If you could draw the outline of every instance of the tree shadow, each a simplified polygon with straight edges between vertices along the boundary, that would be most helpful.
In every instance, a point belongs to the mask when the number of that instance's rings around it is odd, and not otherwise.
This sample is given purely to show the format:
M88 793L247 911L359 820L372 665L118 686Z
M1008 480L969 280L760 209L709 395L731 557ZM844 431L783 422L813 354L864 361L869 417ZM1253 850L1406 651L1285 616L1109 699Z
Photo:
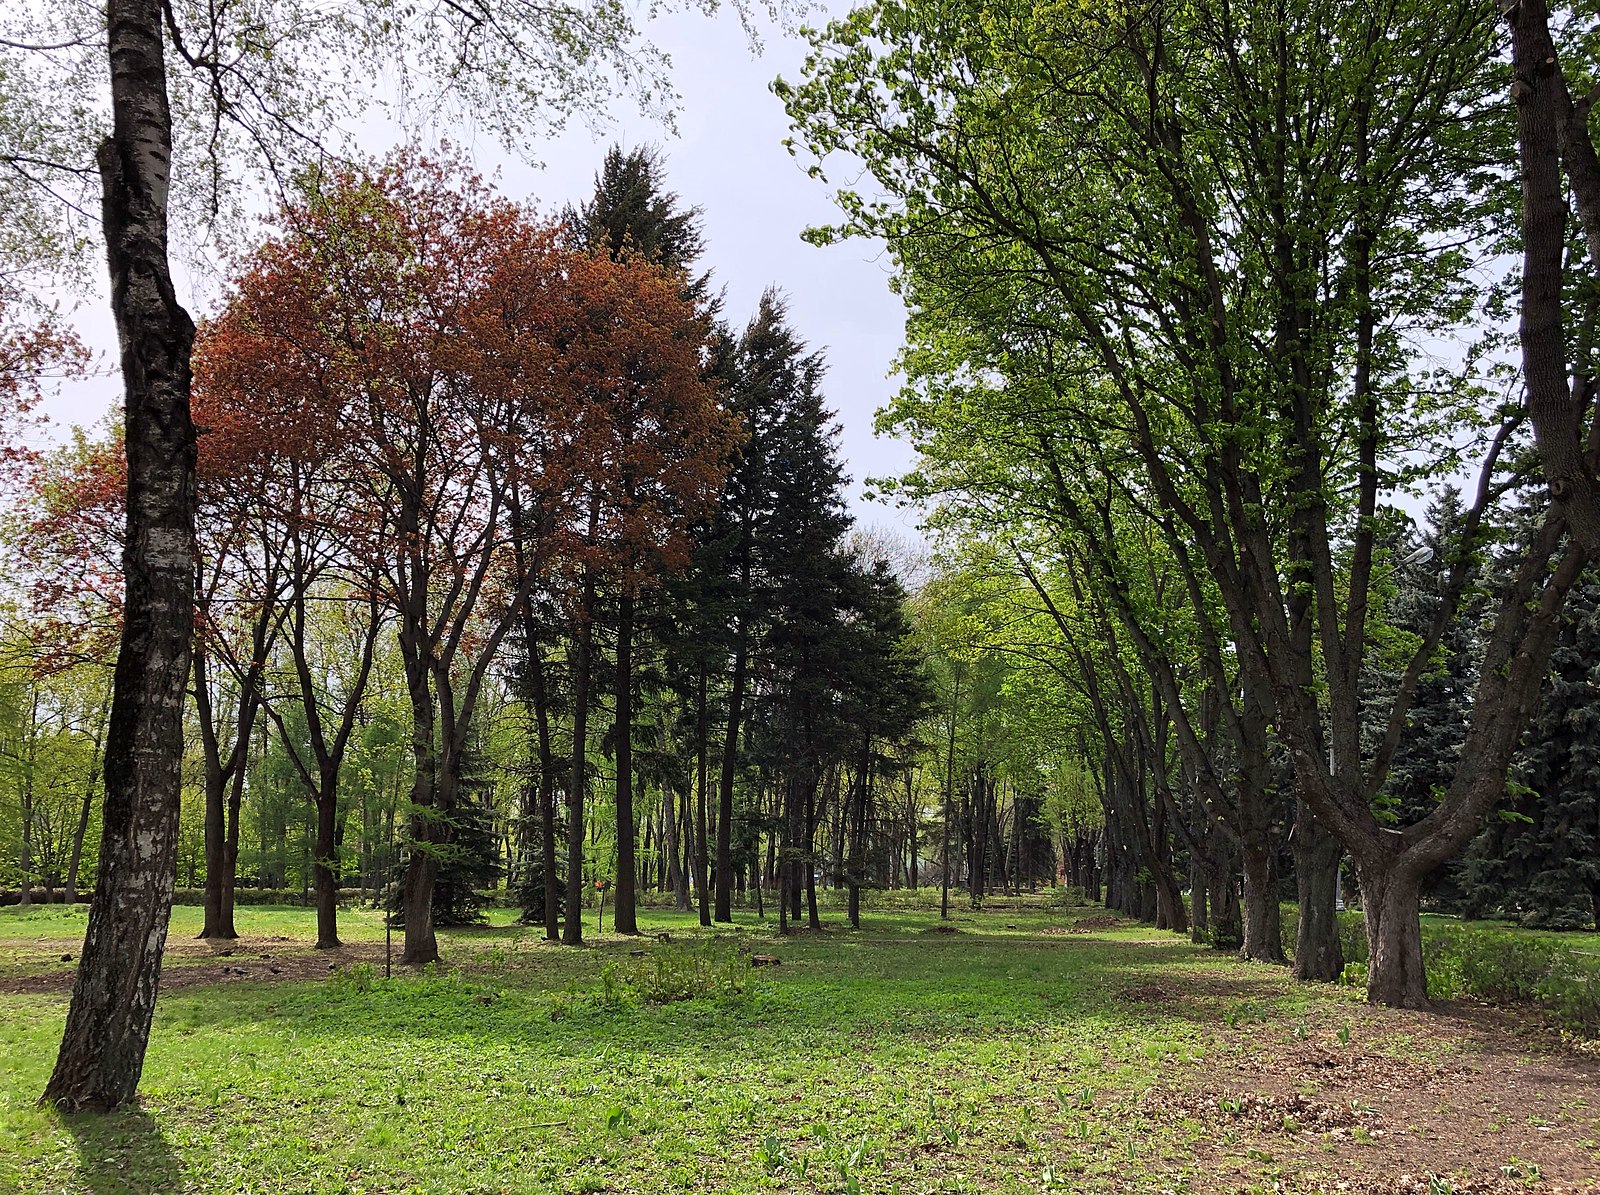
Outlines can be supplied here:
M142 1109L131 1107L108 1113L61 1114L58 1121L73 1137L78 1153L77 1177L84 1189L97 1195L163 1195L183 1189L184 1182L181 1165L155 1119Z

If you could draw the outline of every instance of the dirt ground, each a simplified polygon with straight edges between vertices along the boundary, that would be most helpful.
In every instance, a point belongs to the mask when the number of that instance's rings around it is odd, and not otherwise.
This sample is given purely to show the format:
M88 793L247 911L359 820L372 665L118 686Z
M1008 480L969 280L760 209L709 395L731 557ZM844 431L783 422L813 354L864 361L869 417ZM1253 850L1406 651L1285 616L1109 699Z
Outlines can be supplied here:
M1550 1195L1600 1190L1600 1043L1572 1041L1533 1015L1461 1002L1428 1013L1374 1008L1354 1002L1341 1014L1348 1041L1325 1028L1282 1042L1275 1030L1271 1047L1206 1063L1203 1073L1146 1092L1141 1111L1159 1122L1199 1122L1208 1128L1199 1145L1200 1159L1214 1171L1214 1191L1260 1191L1263 1168L1277 1172L1276 1191L1343 1192L1352 1195L1496 1195L1533 1190ZM1126 990L1128 999L1157 1006L1193 1001L1197 994L1145 986ZM1237 984L1207 995L1247 995ZM1230 1032L1250 1034L1252 1026L1239 1025Z
M302 981L327 977L330 972L363 961L382 971L385 957L384 943L346 944L335 950L315 950L302 940L274 936L243 936L231 941L189 939L169 936L165 950L161 980L162 990L238 982ZM76 954L49 955L44 947L29 948L30 960L43 969L33 974L0 976L0 995L33 993L70 992L76 973ZM401 943L396 939L394 953L397 960Z

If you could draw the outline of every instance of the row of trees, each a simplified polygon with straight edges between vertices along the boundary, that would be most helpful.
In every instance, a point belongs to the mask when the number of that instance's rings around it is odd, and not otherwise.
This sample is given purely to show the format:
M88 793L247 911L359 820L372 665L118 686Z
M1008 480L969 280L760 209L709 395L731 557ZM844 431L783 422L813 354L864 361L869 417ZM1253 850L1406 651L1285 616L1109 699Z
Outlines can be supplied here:
M696 215L664 190L651 153L612 151L588 202L547 226L497 197L457 164L402 154L372 169L320 176L278 214L271 238L243 258L225 306L196 336L194 411L200 434L195 639L187 720L203 802L205 936L231 937L242 838L255 823L254 881L282 883L290 814L281 794L299 792L315 815L303 854L312 864L320 947L336 946L342 843L354 824L363 878L391 854L397 817L406 861L397 899L408 963L437 958L434 919L470 905L469 875L499 850L553 939L580 943L585 892L594 877L615 876L617 929L634 932L641 836L683 900L693 886L705 920L726 919L747 873L775 884L784 920L814 907L820 832L854 892L886 839L876 814L880 794L895 783L925 696L920 662L908 649L904 591L887 564L847 541L834 427L820 395L822 363L790 329L781 298L770 292L742 334L716 322L717 300L689 270L701 244ZM125 467L118 443L81 440L38 463L16 539L37 631L33 671L88 678L117 634ZM23 887L37 874L29 838L47 805L28 803L21 816Z
M1415 1007L1427 1003L1418 914L1424 883L1473 839L1500 796L1559 632L1561 609L1596 544L1584 528L1592 449L1592 263L1563 227L1569 199L1586 213L1587 108L1566 98L1562 54L1588 70L1586 24L1575 20L1555 47L1542 5L1508 9L1516 66L1508 77L1498 13L1478 3L1419 0L1356 10L1335 3L1158 5L1086 14L1007 4L967 12L908 0L867 4L815 34L802 81L777 86L819 171L836 151L868 166L875 192L840 191L844 222L815 236L878 235L890 243L909 310L906 388L882 422L916 441L922 461L901 492L937 502L954 535L999 545L1055 630L1051 654L1075 675L1098 739L1113 901L1184 924L1174 844L1182 842L1191 892L1229 897L1223 875L1242 873L1242 950L1251 958L1278 960L1278 845L1291 845L1300 904L1296 973L1326 979L1340 968L1333 916L1340 855L1353 860L1366 919L1372 1000ZM1386 620L1385 597L1405 563L1399 502L1424 484L1469 469L1478 479L1435 550L1438 585L1422 618ZM1410 805L1395 796L1420 701L1463 638L1482 624L1457 749L1431 758L1435 788ZM1522 255L1520 371L1507 364L1503 319L1519 289L1493 276L1508 252ZM1549 492L1524 484L1542 459ZM1499 99L1511 83L1516 120Z

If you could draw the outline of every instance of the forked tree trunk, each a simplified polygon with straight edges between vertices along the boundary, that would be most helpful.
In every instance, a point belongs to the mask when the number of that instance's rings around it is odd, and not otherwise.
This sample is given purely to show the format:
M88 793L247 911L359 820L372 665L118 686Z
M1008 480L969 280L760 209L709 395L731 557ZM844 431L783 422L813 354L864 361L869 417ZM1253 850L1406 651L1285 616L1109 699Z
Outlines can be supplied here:
M1293 974L1298 980L1331 982L1339 978L1344 967L1337 917L1338 871L1344 850L1336 837L1315 820L1304 801L1298 801L1293 846L1298 896L1298 918Z
M1357 859L1369 954L1368 999L1372 1003L1415 1009L1429 1008L1420 926L1420 880L1390 865Z
M1244 939L1240 954L1243 958L1254 961L1280 963L1286 962L1282 944L1281 919L1277 890L1277 870L1275 852L1268 843L1250 843L1243 850L1244 886Z
M109 1110L133 1098L139 1081L155 1004L170 911L179 820L184 701L191 660L195 442L189 409L192 322L175 297L167 259L166 215L171 149L160 5L154 0L108 0L113 134L99 148L104 224L126 399L125 432L128 484L123 632L115 671L106 756L106 794L96 887L61 1048L42 1101L69 1110Z

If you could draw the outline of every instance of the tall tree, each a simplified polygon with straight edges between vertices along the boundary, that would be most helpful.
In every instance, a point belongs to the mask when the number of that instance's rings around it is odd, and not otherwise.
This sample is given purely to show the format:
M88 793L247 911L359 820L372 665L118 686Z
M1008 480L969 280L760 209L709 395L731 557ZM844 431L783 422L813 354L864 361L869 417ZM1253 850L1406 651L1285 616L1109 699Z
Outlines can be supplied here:
M568 208L564 215L570 240L580 249L602 253L616 263L637 257L680 278L686 297L701 305L708 288L708 278L690 280L687 272L704 248L698 209L684 209L677 195L665 190L662 159L651 147L625 151L615 145L609 149L590 199L577 208ZM622 573L615 598L616 646L614 700L617 856L614 926L619 933L637 934L637 873L634 823L633 708L635 681L633 658L640 584L631 565ZM641 479L628 471L637 466L625 465L618 499L624 507L635 508L641 503ZM629 441L639 432L631 417L618 423L619 430ZM647 561L639 561L648 572L656 572Z
M228 190L238 159L282 172L291 161L318 159L344 118L355 115L397 68L425 102L487 122L509 142L529 127L578 109L603 110L617 81L642 98L667 94L664 56L645 43L624 9L604 6L579 12L518 0L397 12L385 2L354 0L317 10L276 13L269 24L255 8L171 6L151 0L110 0L105 7L24 3L4 18L7 51L26 58L31 87L0 92L9 113L32 117L38 95L63 97L73 120L0 120L0 160L10 177L44 177L39 189L52 196L59 178L71 186L91 173L80 155L96 138L102 214L124 378L128 480L125 613L107 745L105 836L94 905L58 1064L43 1098L66 1107L106 1109L130 1099L142 1067L170 904L169 867L178 816L182 691L190 672L195 440L189 409L189 355L195 327L174 289L168 256L168 212L173 194L198 197L196 216L232 206ZM173 175L174 145L167 37L177 80L205 168ZM91 66L110 65L109 105L102 105ZM103 123L78 118L104 106Z
M732 921L734 789L751 664L771 628L800 609L813 593L807 586L827 569L849 524L840 493L844 477L837 455L837 428L823 403L820 386L824 367L821 355L810 352L792 328L781 295L769 289L734 347L728 369L725 403L742 421L748 438L741 447L708 537L727 578L727 597L715 609L724 615L730 662L730 686L717 785L714 919Z
M1486 114L1493 85L1492 17L1478 4L1403 4L1357 18L1327 1L1139 10L1084 24L1020 5L959 19L919 4L867 6L819 34L804 85L780 87L813 152L850 151L865 161L887 196L876 202L846 191L844 229L887 236L900 264L917 342L945 353L964 335L979 345L930 364L929 384L949 405L1006 381L1005 403L1066 411L1071 435L1050 441L1147 517L1214 593L1253 719L1263 714L1285 747L1300 796L1356 860L1370 949L1369 1000L1411 1006L1427 1004L1417 907L1422 879L1469 840L1499 790L1552 639L1557 612L1584 559L1556 510L1529 542L1499 600L1461 761L1445 797L1424 820L1396 832L1372 813L1412 700L1448 619L1436 621L1405 667L1378 756L1362 758L1359 685L1367 653L1379 495L1419 465L1399 447L1432 442L1442 465L1455 461L1441 427L1484 422L1472 386L1417 399L1423 384L1402 334L1462 335L1478 293L1468 254L1444 250L1443 229L1471 244L1487 234L1500 152ZM1476 525L1496 490L1489 478L1516 414L1497 431L1468 524ZM1032 417L992 425L1014 451L1043 450ZM1457 612L1471 551L1452 560L1443 609Z

